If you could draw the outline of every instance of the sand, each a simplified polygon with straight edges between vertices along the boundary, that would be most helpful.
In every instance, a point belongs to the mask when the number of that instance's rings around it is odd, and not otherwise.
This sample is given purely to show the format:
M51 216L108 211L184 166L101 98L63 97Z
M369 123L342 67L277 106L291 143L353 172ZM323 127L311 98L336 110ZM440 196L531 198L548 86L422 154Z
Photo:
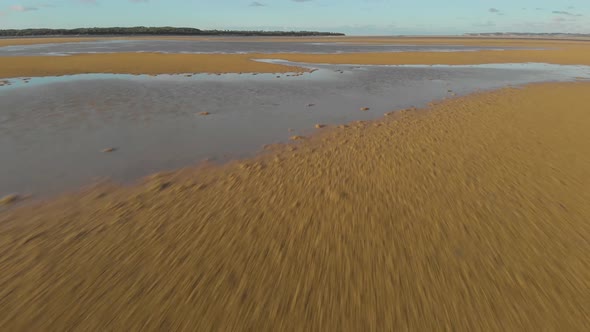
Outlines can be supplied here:
M471 39L409 39L405 43L411 43L420 40L420 44L458 44L478 46L535 47L546 48L542 50L513 50L497 51L493 50L470 52L423 52L332 54L177 54L141 53L87 54L74 55L66 57L38 56L16 57L1 57L3 65L0 69L0 78L8 78L34 76L55 76L88 73L157 74L208 73L228 73L232 72L255 73L269 73L302 72L301 68L256 62L251 59L283 59L297 62L343 64L364 64L385 65L414 64L431 65L435 64L454 65L535 62L569 65L590 65L590 42L562 41ZM396 39L386 39L380 41L394 43ZM350 38L351 41L361 42L363 39ZM374 42L381 39L368 39Z
M459 331L546 330L583 331L589 326L590 280L590 112L590 83L542 84L484 93L434 104L429 110L410 110L372 122L357 122L341 128L325 128L309 138L271 149L260 157L219 167L208 166L155 176L130 188L102 187L35 206L22 207L0 214L0 329L16 331L67 330L270 330L275 331L454 330Z
M57 38L49 37L45 38L42 37L38 38L0 38L0 47L8 46L31 45L43 44L60 43L88 42L99 40L100 38L68 37ZM111 38L104 38L105 40Z
M528 62L547 63L565 65L590 65L590 45L562 47L553 44L554 49L540 50L520 50L457 52L414 52L392 53L320 54L282 54L273 56L277 58L297 62L344 64L399 65L469 65L503 63L519 63ZM262 58L261 54L257 58Z
M46 56L4 57L0 59L3 65L0 69L0 77L5 78L32 76L56 76L89 73L151 74L217 73L271 73L302 72L307 70L301 68L251 61L251 56L240 54L171 54L149 53L114 53L110 54L83 54L64 57Z

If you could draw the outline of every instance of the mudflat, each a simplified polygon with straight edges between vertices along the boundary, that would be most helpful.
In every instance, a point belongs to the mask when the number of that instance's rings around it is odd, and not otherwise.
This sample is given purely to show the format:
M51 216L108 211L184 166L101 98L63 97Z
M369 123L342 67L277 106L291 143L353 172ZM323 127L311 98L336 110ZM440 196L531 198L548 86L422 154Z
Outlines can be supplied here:
M590 296L590 144L589 82L539 84L478 94L437 103L427 110L406 110L373 122L357 122L341 128L324 128L321 134L273 149L260 157L219 167L206 167L156 175L139 185L126 188L98 188L30 207L0 213L0 327L7 330L286 330L532 330L584 330L590 323L587 307Z
M211 73L247 72L266 73L300 72L301 68L283 66L256 62L254 59L281 59L299 62L341 64L368 64L381 65L422 64L426 65L437 64L455 65L536 62L569 65L590 65L590 42L578 41L548 41L507 39L501 40L491 39L445 38L435 39L341 39L335 38L302 39L297 41L307 42L327 40L331 42L342 41L361 43L366 40L372 43L405 43L425 45L430 44L453 44L477 46L494 46L540 48L524 50L487 50L468 52L424 52L374 53L312 54L279 53L275 54L254 53L244 54L181 54L135 53L81 54L64 57L48 56L10 56L2 57L3 65L0 69L0 77L5 78L36 76L52 76L91 73L154 74ZM181 40L205 40L197 38L175 38ZM268 41L280 41L284 39L268 39ZM259 37L251 41L260 41ZM31 42L28 38L22 42Z

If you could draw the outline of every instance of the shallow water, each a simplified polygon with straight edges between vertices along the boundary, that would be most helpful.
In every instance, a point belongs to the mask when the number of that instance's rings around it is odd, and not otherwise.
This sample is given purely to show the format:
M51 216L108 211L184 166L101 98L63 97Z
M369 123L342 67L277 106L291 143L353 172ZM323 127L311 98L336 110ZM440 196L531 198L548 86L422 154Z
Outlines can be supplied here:
M83 53L149 52L170 53L227 53L231 54L240 53L353 53L376 52L450 52L488 50L523 49L524 48L496 47L451 45L412 45L390 44L386 45L339 43L271 42L239 41L216 41L164 40L108 40L102 41L50 44L24 45L0 47L0 56L64 56Z
M129 75L97 74L10 80L11 85L0 87L0 195L11 193L42 195L53 194L106 178L121 182L129 182L154 172L192 165L206 158L218 161L251 156L267 144L287 141L291 135L307 135L316 131L314 124L338 124L381 117L384 112L414 106L421 107L433 100L470 93L477 90L544 81L565 81L577 78L590 78L590 67L535 64L447 66L391 66L307 65L320 70L300 76L266 74L184 75L137 76ZM100 151L110 147L118 148L114 153L104 153ZM371 107L369 112L360 112L360 107ZM197 115L202 111L211 112L209 116Z

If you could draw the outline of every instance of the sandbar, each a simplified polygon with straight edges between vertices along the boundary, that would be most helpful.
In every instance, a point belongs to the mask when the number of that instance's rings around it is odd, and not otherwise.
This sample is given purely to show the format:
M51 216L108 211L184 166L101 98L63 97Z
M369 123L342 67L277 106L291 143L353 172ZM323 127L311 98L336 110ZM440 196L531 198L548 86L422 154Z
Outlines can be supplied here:
M343 64L392 65L469 65L503 63L521 63L528 62L547 63L565 65L590 65L590 45L560 45L554 44L553 48L540 50L493 50L466 52L411 52L389 53L308 54L285 54L273 55L273 57L296 62ZM258 54L258 58L264 57Z
M148 74L218 73L270 73L303 72L308 70L301 68L252 61L252 56L243 54L172 54L150 53L112 53L108 54L84 54L69 56L30 56L4 57L0 59L4 65L0 69L0 78L57 76L90 73Z
M81 37L56 37L58 38L50 37L40 37L36 38L0 38L0 47L9 46L29 45L46 44L50 44L54 43L58 44L63 43L89 42L91 41L102 40L103 38ZM111 38L104 38L105 40L106 40Z

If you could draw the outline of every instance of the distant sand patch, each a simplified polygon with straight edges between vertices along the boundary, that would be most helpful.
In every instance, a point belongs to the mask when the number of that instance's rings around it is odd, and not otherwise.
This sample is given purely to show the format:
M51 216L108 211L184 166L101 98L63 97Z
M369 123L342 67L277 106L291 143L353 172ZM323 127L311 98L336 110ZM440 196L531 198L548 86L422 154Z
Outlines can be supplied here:
M276 54L271 57L296 62L337 64L396 65L470 65L504 63L525 63L529 62L557 64L562 65L590 65L590 43L583 45L562 45L554 44L552 48L543 50L511 50L493 51L487 50L467 52L408 52L386 53L353 53L331 54ZM265 58L264 55L258 55L257 58Z
M44 44L53 44L83 42L90 42L100 40L111 40L111 38L94 38L90 37L86 38L82 37L75 37L67 38L69 37L57 38L44 38L14 38L0 39L0 47L7 46L31 45Z
M303 72L308 70L302 68L252 61L253 56L242 54L174 54L148 53L112 53L108 54L82 54L62 57L44 56L1 57L0 77L7 78L30 76L57 76L90 73L150 74L154 75L161 74L210 73L270 73Z

